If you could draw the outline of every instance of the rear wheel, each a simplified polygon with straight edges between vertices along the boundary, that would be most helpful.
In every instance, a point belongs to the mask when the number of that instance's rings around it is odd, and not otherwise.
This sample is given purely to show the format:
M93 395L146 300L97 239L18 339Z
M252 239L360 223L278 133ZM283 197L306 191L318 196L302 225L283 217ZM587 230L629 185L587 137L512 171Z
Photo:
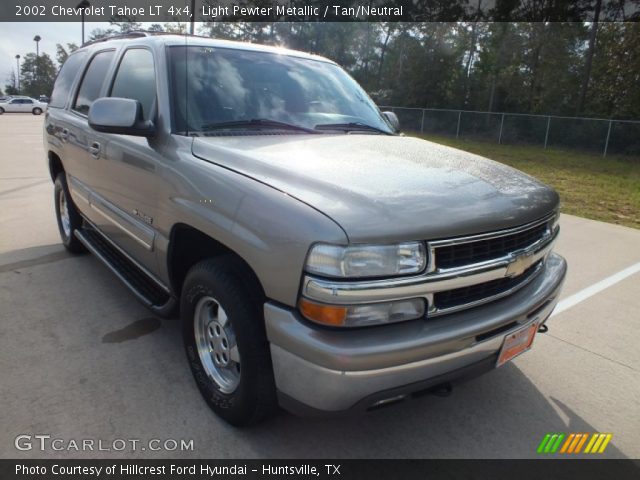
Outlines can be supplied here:
M42 109L38 107L37 107L33 109L32 112L35 115L41 115L42 113Z
M263 298L258 285L242 273L243 265L236 257L226 256L200 262L190 270L184 283L181 300L181 317L184 343L188 360L199 390L211 409L230 424L240 426L254 424L274 414L277 410L276 394L268 342L266 336L262 311Z
M73 203L69 194L64 172L60 172L56 178L54 186L54 199L57 222L62 242L66 249L73 253L81 253L86 251L86 247L74 236L74 231L82 227L82 218Z

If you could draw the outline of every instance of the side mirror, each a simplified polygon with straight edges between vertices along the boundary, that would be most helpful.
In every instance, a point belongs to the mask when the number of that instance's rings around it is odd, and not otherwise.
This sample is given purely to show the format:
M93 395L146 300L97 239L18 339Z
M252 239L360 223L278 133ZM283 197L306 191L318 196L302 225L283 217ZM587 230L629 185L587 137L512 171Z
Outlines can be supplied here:
M141 105L139 101L131 99L111 97L96 99L92 104L89 110L88 119L89 126L98 132L149 137L155 135L155 128L154 123L148 120L144 120Z
M388 122L394 129L397 132L401 131L400 130L400 124L399 120L397 116L394 112L388 111L381 112L385 118Z

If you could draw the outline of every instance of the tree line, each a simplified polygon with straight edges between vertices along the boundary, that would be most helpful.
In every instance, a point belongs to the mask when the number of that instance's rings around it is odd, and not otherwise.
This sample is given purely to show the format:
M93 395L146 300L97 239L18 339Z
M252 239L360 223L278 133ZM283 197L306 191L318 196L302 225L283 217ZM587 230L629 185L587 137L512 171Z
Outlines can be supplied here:
M411 107L440 108L631 119L640 119L640 23L602 22L605 12L593 12L592 22L487 22L475 21L412 23L377 22L341 23L317 22L207 22L197 32L208 37L283 46L325 56L342 65L369 93L378 104ZM20 71L20 85L23 94L35 96L50 93L58 68L77 44L58 45L55 61L43 52L37 59L34 52L24 56ZM128 21L113 21L110 29L95 29L89 36L90 40L141 28L139 23ZM150 30L184 33L189 29L186 23L154 24ZM18 82L10 78L5 92L11 93Z
M6 95L24 95L37 98L41 95L50 96L57 73L69 54L78 48L77 44L69 43L64 46L57 43L56 50L55 62L47 52L42 52L37 55L36 52L30 52L21 57L20 70L18 74L13 70L6 81L5 90Z
M259 24L209 23L201 33L212 37L285 46L326 56L343 66L365 88L379 105L565 115L575 115L640 119L640 24L616 22L488 22L384 23L299 23Z

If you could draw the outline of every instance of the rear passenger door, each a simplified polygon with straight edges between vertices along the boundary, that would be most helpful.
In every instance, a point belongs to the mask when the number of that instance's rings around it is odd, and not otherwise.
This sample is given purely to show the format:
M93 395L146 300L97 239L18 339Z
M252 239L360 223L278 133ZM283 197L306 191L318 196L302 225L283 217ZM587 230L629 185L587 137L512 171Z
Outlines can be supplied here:
M156 152L150 140L144 137L109 134L101 134L103 139L98 139L98 132L94 132L101 149L100 155L91 164L91 175L95 180L94 187L97 201L95 208L100 208L103 218L100 222L100 228L111 239L153 274L158 272L155 255L156 230L153 223L157 213L158 188ZM154 56L150 49L132 46L124 51L116 68L114 76L106 96L134 99L140 102L145 120L154 120L156 109L156 70Z
M101 50L92 56L85 69L67 115L66 135L69 146L76 152L75 156L77 167L80 177L75 177L68 182L74 198L79 197L83 199L75 203L87 203L91 208L82 209L83 213L96 225L100 225L104 220L100 210L95 207L96 203L92 196L97 186L97 180L95 174L95 162L100 158L94 154L95 143L103 142L104 135L95 131L88 126L88 114L90 106L97 98L104 96L107 86L107 78L112 69L115 56L115 49Z
M28 112L32 112L34 105L33 100L29 99L24 99L20 102L22 102L21 109L21 111L26 113Z

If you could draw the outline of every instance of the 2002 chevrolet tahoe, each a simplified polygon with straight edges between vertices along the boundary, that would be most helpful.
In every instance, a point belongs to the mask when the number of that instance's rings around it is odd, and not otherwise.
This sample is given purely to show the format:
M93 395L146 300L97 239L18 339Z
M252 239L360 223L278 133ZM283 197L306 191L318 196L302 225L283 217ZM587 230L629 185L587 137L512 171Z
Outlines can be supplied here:
M267 417L280 405L299 413L334 413L375 408L498 366L527 349L555 306L566 272L566 262L551 250L558 233L558 194L535 179L491 160L397 133L397 117L379 110L358 84L330 60L301 52L193 37L133 33L88 44L70 56L57 78L45 120L44 144L55 189L55 208L62 241L70 252L91 251L158 315L170 315L179 306L186 354L198 387L212 409L231 424L246 425Z

